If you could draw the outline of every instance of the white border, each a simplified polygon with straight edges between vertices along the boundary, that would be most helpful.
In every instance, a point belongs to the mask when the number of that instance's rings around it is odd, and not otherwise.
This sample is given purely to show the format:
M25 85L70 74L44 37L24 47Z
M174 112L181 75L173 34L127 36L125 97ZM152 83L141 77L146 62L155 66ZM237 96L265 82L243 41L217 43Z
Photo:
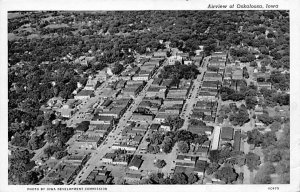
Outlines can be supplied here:
M0 74L2 89L0 93L1 104L0 111L1 117L0 140L2 155L0 159L0 168L1 172L0 177L0 191L8 192L29 191L27 188L53 187L51 186L16 186L8 185L7 172L8 159L7 158L7 108L8 94L7 87L8 83L7 76L7 58L8 54L7 47L7 11L22 10L94 10L185 10L225 10L223 9L207 9L208 4L263 4L278 4L280 10L290 10L290 30L291 76L291 157L291 184L287 185L281 185L277 184L273 185L146 185L126 186L114 185L104 186L110 191L152 191L221 191L229 191L233 192L248 191L272 191L267 187L279 187L279 191L292 191L290 192L300 191L300 163L299 159L300 149L299 129L300 122L299 117L300 101L299 103L300 89L299 81L300 79L300 37L300 14L300 1L294 0L261 1L261 0L244 1L228 0L226 2L218 0L164 0L163 2L158 0L95 0L53 0L49 1L33 0L0 0L0 40L1 44L0 55ZM64 188L73 187L87 187L85 186L63 186ZM233 9L225 9L228 10L235 10Z

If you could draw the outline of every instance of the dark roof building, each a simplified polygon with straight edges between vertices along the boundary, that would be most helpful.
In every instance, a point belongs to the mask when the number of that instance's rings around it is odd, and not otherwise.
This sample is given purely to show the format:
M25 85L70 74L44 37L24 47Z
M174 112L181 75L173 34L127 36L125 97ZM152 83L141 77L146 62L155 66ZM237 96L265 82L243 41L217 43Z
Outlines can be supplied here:
M237 130L237 132L236 130L234 136L234 140L233 149L236 151L240 151L240 147L241 137L241 130Z
M233 137L234 129L231 127L222 127L221 134L221 139L227 141L229 141L233 139Z

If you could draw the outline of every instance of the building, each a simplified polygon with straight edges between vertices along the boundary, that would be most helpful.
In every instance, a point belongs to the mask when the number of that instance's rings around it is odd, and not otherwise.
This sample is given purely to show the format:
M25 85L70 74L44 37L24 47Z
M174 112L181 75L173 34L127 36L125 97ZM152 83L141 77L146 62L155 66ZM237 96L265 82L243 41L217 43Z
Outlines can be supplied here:
M272 89L272 84L269 82L257 82L257 86L260 91L263 87L264 88L270 90Z
M161 129L165 131L166 131L166 132L171 130L171 126L170 125L165 123L161 123L160 128Z
M241 70L234 70L232 74L232 79L235 80L242 80L243 78L243 71Z
M170 99L186 99L186 98L188 91L187 89L173 89L169 90L169 91L167 95L167 98Z
M204 177L204 174L206 169L208 165L209 164L205 161L201 160L197 160L196 164L195 162L195 166L194 173L195 173L200 177Z
M139 169L141 166L143 162L144 161L140 158L143 156L137 155L135 156L134 156L129 165L129 169L134 170L139 170Z
M118 144L114 144L112 147L112 149L117 150L121 149L119 150L133 151L131 152L136 151L136 148L138 147L129 145Z
M225 52L215 52L211 54L211 57L214 58L218 58L224 60L228 59L227 58L227 53Z
M85 132L89 129L90 122L88 121L81 121L83 122L79 123L75 129L76 131L76 133L81 133L81 134Z
M74 143L75 148L82 149L82 150L87 149L92 149L92 150L96 149L99 145L101 141L101 137L100 136L84 134L85 135L80 135L76 140Z
M132 80L137 81L148 81L151 77L151 76L150 72L142 74L137 74L132 77Z
M61 111L61 116L66 118L70 118L74 113L75 112L71 109L61 109L60 113Z
M93 90L83 90L81 91L76 95L73 97L77 100L80 100L87 99L91 98L93 96L94 92Z
M116 153L106 153L102 159L102 162L109 164L112 164L117 155Z
M138 184L142 178L141 174L139 173L126 173L125 177L124 178L126 182L126 183L131 184Z
M183 60L183 58L181 56L175 55L177 56L172 56L168 58L168 64L171 65L175 65L175 63L176 61L180 63L181 65Z
M87 134L92 135L97 135L101 137L104 137L111 129L111 125L109 124L90 124L89 129L90 130L86 131Z
M95 115L90 122L92 124L111 124L114 118L113 116L109 116Z
M132 121L140 122L138 121L145 122L151 121L153 120L153 116L151 115L141 114L137 113L133 113L132 117L131 118Z
M216 126L214 129L212 141L211 146L211 150L217 150L219 145L220 135L221 131L221 127L220 126Z
M233 150L238 151L240 151L241 135L241 130L236 130L234 136Z
M231 127L222 127L221 133L221 137L222 141L231 141L233 138L234 129Z

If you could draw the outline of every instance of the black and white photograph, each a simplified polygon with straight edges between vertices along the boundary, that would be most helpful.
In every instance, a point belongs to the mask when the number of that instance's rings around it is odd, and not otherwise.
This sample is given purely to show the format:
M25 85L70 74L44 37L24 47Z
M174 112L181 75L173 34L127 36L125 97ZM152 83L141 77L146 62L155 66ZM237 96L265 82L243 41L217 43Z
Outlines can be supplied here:
M290 118L295 112L291 98L292 49L291 42L291 11L287 9L265 9L246 9L217 9L218 4L206 2L204 9L195 10L183 9L136 9L126 10L96 9L52 10L43 9L35 10L13 9L6 11L7 26L5 32L7 49L5 63L1 63L1 67L6 70L2 78L7 78L2 85L7 88L4 110L7 116L3 116L3 141L6 167L7 178L1 176L9 187L24 186L22 190L29 191L28 186L45 187L44 191L57 190L56 186L83 187L93 186L108 191L116 184L122 192L122 185L145 188L149 186L181 186L185 190L184 186L201 187L219 187L231 192L229 186L266 186L263 191L286 191L285 186L291 185L291 130L299 129ZM299 60L293 60L293 65L298 65ZM299 191L299 186L288 191ZM299 142L293 148L299 148Z

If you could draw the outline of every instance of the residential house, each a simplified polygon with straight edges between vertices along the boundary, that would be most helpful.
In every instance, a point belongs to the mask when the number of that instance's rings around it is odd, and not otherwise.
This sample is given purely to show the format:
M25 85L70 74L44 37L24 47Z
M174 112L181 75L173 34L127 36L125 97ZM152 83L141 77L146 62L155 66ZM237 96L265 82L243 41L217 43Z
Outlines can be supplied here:
M221 137L222 141L231 141L233 138L234 128L230 127L222 127L221 132Z
M94 92L93 90L83 90L81 91L76 95L73 97L77 100L82 100L91 98L93 96Z
M142 177L140 173L128 173L128 171L125 175L124 180L125 178L126 183L131 184L137 184L141 181Z
M140 158L143 157L139 155L135 155L131 161L128 166L130 168L128 169L135 170L139 170L139 169L141 166L143 162L144 161Z

